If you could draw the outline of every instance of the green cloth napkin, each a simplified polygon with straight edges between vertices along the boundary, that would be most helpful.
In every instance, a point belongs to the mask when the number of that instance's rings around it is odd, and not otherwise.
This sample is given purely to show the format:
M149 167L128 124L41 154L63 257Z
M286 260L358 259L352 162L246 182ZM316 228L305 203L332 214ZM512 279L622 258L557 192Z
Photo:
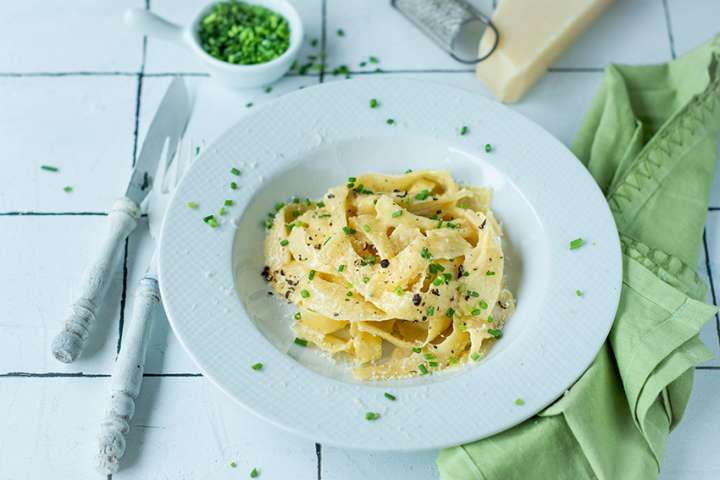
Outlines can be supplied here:
M667 437L682 417L692 389L694 366L713 357L698 338L699 329L717 312L715 307L705 304L706 286L694 269L697 262L715 164L720 120L720 35L698 49L667 64L647 66L607 66L603 84L580 129L573 149L604 191L621 237L624 271L620 303L609 338L590 367L568 392L545 410L520 425L492 437L440 451L437 462L442 480L581 479L605 480L657 478Z

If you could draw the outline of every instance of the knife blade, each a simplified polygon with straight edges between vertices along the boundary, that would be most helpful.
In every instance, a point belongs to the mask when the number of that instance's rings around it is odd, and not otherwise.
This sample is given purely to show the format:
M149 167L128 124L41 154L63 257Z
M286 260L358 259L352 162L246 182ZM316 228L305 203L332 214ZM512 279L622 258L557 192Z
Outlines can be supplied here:
M133 170L125 195L139 205L147 195L152 186L152 177L157 169L165 142L168 141L168 148L172 149L168 158L172 158L176 147L186 127L191 109L188 92L182 77L175 77L168 88L162 100L155 116L151 124Z
M152 188L152 179L162 155L165 144L169 144L171 159L178 142L183 134L192 110L184 80L177 76L172 82L162 100L155 116L150 126L130 179L125 195L114 202L108 217L108 230L96 256L85 272L81 281L79 298L74 302L60 332L52 342L52 352L56 359L67 364L75 360L86 344L91 326L96 320L97 312L107 290L107 286L118 261L118 254L127 237L134 229L140 216L140 205Z

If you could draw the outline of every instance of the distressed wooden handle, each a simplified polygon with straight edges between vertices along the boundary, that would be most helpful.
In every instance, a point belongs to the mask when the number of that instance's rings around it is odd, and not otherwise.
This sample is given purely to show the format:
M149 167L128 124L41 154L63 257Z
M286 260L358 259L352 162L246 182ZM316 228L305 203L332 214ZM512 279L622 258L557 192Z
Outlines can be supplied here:
M118 469L120 460L125 452L127 435L130 427L129 423L134 413L136 400L141 388L143 378L144 366L153 309L160 301L158 283L153 272L148 272L141 281L138 289L131 323L127 325L120 352L116 361L112 376L109 403L98 436L98 448L97 467L104 474L115 473Z
M140 216L140 208L138 204L128 198L122 197L115 202L108 217L108 229L99 251L93 262L86 270L81 281L79 298L72 304L69 315L65 319L63 329L54 339L52 345L52 351L55 358L64 363L71 363L79 356L87 340L90 328L96 319L97 310L103 298L113 271L117 263L118 253L122 244L129 234L135 227Z

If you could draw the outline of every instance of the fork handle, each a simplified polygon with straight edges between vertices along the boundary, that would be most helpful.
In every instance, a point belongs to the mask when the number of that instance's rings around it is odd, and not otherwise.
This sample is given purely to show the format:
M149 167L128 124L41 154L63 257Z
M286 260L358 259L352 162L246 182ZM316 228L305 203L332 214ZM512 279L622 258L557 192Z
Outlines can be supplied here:
M79 298L72 304L69 315L65 318L63 329L54 339L52 345L52 351L55 358L64 363L70 363L76 359L84 347L87 340L90 328L95 321L98 308L105 294L109 282L116 265L120 247L129 234L137 226L137 221L140 216L140 206L132 200L126 197L121 197L113 204L108 219L108 228L103 242L94 260L85 271L81 281Z
M143 378L144 366L152 315L155 307L161 301L155 270L155 259L140 282L136 295L132 318L127 328L112 374L109 403L98 437L98 450L97 465L99 470L105 474L115 473L118 469L120 460L125 453L126 437L130 428L129 423L135 411L135 402L140 391Z

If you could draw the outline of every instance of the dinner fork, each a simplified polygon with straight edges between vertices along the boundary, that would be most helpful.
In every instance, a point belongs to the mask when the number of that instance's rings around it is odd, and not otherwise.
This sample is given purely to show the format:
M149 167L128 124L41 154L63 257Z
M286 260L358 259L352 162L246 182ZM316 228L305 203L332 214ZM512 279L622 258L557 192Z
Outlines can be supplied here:
M157 258L158 252L156 247L153 253L152 259L135 293L135 303L131 320L126 326L121 349L116 360L112 375L109 402L98 436L98 450L97 465L99 470L106 474L114 473L118 470L120 461L126 450L126 437L135 408L135 403L141 388L143 377L145 360L153 311L161 301L157 275ZM194 158L190 141L186 139L180 139L174 157L170 145L166 145L165 158L159 164L155 184L148 198L146 210L148 214L149 229L153 242L157 241L167 206L177 185Z

